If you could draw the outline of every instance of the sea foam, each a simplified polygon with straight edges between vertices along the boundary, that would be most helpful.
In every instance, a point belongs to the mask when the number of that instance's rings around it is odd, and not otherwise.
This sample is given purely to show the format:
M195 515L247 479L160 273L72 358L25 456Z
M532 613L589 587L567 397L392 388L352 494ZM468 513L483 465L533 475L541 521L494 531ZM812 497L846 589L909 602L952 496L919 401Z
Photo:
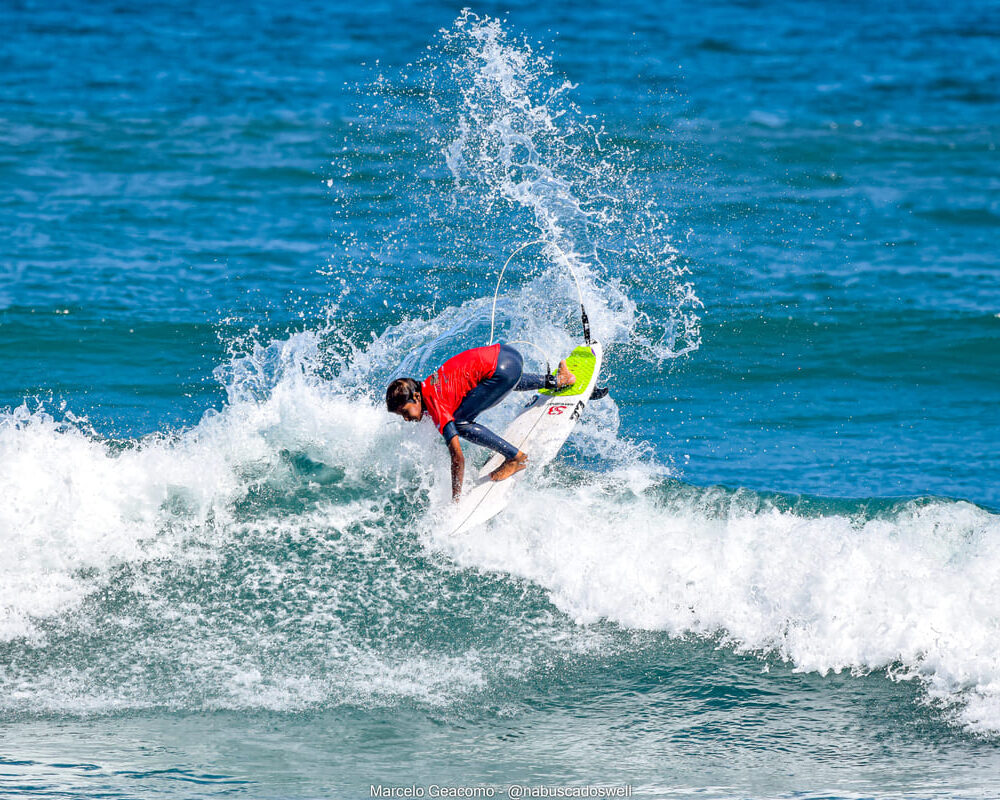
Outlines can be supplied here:
M968 729L984 732L1000 731L1000 622L992 605L1000 587L1000 518L969 503L941 500L903 502L889 511L871 516L861 504L844 503L844 512L807 513L747 491L671 489L635 468L605 475L575 487L548 486L529 489L500 521L459 541L431 538L463 563L519 575L545 586L553 602L582 625L606 618L627 627L717 638L738 652L778 656L802 672L882 671L894 679L920 679L930 699L944 705Z

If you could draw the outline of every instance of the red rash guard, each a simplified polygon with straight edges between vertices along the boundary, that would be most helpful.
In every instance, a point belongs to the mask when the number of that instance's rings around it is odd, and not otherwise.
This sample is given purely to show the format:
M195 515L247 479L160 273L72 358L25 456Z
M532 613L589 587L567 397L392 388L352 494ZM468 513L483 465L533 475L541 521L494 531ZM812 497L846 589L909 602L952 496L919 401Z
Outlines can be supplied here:
M421 383L420 390L424 409L430 416L439 432L443 432L444 427L454 419L454 414L467 394L484 379L493 375L496 369L500 348L499 344L467 350L454 356L447 361L433 374Z

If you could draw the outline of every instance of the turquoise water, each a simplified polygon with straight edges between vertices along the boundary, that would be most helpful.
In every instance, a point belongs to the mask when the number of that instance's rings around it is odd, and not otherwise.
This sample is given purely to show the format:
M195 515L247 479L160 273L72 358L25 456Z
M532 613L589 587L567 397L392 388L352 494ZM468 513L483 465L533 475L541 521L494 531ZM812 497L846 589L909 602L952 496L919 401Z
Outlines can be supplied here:
M991 797L1000 793L1000 488L996 410L1000 401L999 159L1000 7L995 2L881 7L805 2L511 6L280 4L169 5L16 3L0 6L0 174L4 182L0 295L0 795L15 797L370 797L370 786L571 787L631 785L634 797ZM556 356L577 340L575 270L605 356L611 399L593 404L552 468L528 472L508 513L465 538L442 535L449 490L446 451L431 428L392 422L379 399L391 376L423 375L455 351L487 341L495 277L510 254L531 241L511 262L497 311L501 334ZM489 415L499 427L517 411L510 402Z

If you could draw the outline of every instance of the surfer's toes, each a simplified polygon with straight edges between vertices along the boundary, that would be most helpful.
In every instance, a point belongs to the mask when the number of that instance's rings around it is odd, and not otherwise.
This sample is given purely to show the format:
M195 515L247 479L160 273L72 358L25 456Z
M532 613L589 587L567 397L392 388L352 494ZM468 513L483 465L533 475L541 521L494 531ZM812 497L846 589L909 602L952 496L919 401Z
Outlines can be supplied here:
M496 481L502 481L512 476L527 467L527 458L526 454L519 452L515 458L507 460L502 464L490 473L491 480Z
M569 369L565 360L560 361L557 373L557 388L562 389L575 383L575 377Z

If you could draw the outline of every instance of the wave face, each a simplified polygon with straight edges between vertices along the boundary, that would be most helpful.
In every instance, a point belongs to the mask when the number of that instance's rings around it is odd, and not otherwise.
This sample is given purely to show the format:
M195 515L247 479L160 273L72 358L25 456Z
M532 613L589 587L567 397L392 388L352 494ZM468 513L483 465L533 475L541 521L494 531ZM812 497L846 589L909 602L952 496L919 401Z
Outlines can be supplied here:
M177 437L145 439L123 453L41 413L16 412L3 421L4 475L11 499L4 512L3 648L8 660L1 687L6 710L84 713L153 707L292 710L408 701L450 706L530 675L539 662L602 649L609 634L588 626L605 619L627 630L716 638L739 653L778 657L802 671L870 673L920 681L927 695L968 729L988 733L998 730L998 629L989 606L998 588L1000 519L967 502L939 500L869 502L788 500L744 490L699 489L665 477L662 469L606 437L614 407L585 421L571 449L601 452L602 470L570 466L529 477L509 514L467 537L449 538L434 524L447 507L447 475L432 431L387 424L380 408L338 394L298 365L276 381L265 401L238 400ZM304 337L281 348L300 359L316 342Z
M726 8L709 36L682 8L668 38L657 10L632 7L627 20L596 10L601 25L543 18L565 32L552 48L514 33L515 23L465 11L435 35L409 11L383 15L408 63L381 62L352 77L351 106L332 102L322 65L341 51L312 43L320 8L273 11L266 21L301 45L293 79L243 67L219 31L202 30L176 87L152 46L146 71L114 73L92 63L93 109L12 118L5 135L32 166L12 204L63 219L71 261L41 221L11 227L16 278L0 286L6 383L0 401L0 716L22 726L150 719L227 719L235 753L247 724L265 741L273 724L321 738L350 765L395 725L414 770L413 741L460 762L467 725L493 778L511 759L562 765L569 759L662 789L664 760L680 770L672 785L713 783L715 796L785 795L802 788L792 779L747 787L765 752L769 774L783 776L788 752L851 795L869 790L835 770L867 768L881 747L900 760L870 783L908 791L941 754L971 770L963 788L994 772L1000 721L1000 526L994 410L1000 397L991 179L981 165L998 132L986 88L943 76L950 53L907 45L966 36L922 9L891 18L906 43L858 77L837 76L810 48L828 27L813 16L773 28L745 8ZM552 467L527 472L507 513L466 537L444 535L450 491L446 450L430 425L407 425L384 413L383 389L394 376L423 377L454 352L496 338L517 342L534 370L580 341L579 291L605 352L610 398L592 403ZM355 64L380 40L351 15L343 46ZM228 86L208 117L188 88L204 73ZM871 59L872 10L842 45ZM510 400L483 417L499 429L518 411ZM273 28L237 14L230 22L256 38ZM13 57L35 36L63 34L22 24ZM101 237L97 216L122 222L91 252L88 237ZM155 98L142 93L146 74L166 76ZM739 776L727 771L733 742L740 742ZM512 253L495 310L497 272ZM116 16L105 24L117 37L129 24ZM581 756L579 741L610 743ZM943 125L962 108L969 123ZM246 111L256 95L268 114ZM51 101L72 103L66 86Z

